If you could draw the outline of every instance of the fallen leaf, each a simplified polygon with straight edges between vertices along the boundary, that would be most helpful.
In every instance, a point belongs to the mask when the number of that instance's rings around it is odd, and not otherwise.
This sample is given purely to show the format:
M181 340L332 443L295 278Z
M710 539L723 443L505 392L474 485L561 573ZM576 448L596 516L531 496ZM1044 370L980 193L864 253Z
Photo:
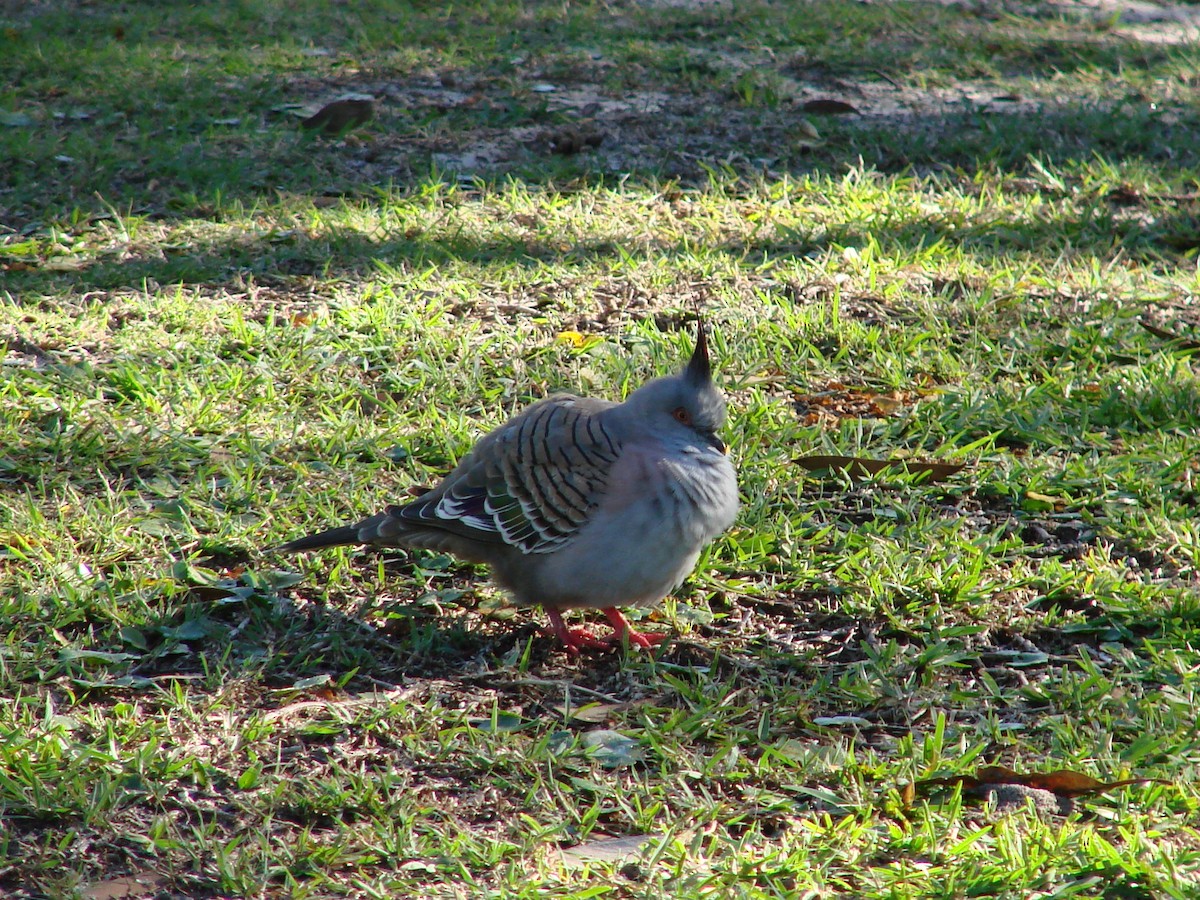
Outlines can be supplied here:
M295 571L269 570L264 572L255 572L254 586L265 591L279 591L300 583L305 580L303 575Z
M1144 783L1170 784L1164 780L1153 778L1135 778L1104 782L1085 774L1063 769L1042 773L1021 774L1002 766L988 766L979 769L976 776L981 782L991 784L1016 784L1035 789L1048 791L1060 796L1074 797L1095 793L1100 793L1120 787Z
M1200 351L1200 342L1182 337L1145 321L1139 318L1139 324L1147 331L1153 335L1176 344L1178 349L1190 352Z
M80 891L80 896L86 900L132 900L158 893L167 882L164 876L150 872L140 872L134 874L117 877L83 887Z
M396 866L397 870L404 872L434 875L440 870L436 860L429 860L413 859L401 863Z
M1022 501L1022 508L1028 511L1048 511L1057 509L1066 505L1066 499L1045 494L1035 491L1027 490Z
M904 408L904 404L902 400L892 397L888 397L880 395L876 395L871 402L880 413L884 415L895 415Z
M27 114L20 112L0 110L0 125L8 127L26 127L34 124L33 118Z
M652 841L649 835L631 835L622 837L606 837L589 840L576 846L560 851L563 864L569 868L575 868L591 862L616 862L641 852Z
M468 719L470 725L475 729L486 732L509 732L519 730L530 723L516 715L507 713L498 713L493 716Z
M819 130L807 119L801 117L796 124L796 131L804 138L813 141L821 140Z
M910 474L927 474L930 482L942 480L964 469L966 464L955 464L932 462L921 462L902 460L883 460L831 455L811 455L793 460L801 467L813 472L826 471L844 471L853 479L865 479L889 470L893 470Z
M185 619L179 626L157 626L156 630L166 639L180 641L199 641L207 637L213 624L210 619Z
M130 626L124 626L118 632L123 642L137 650L144 652L149 649L149 642L144 632L140 629Z
M73 685L82 689L93 690L144 690L158 687L153 679L144 676L126 675L113 678L102 677L91 679L80 677L72 677L71 681ZM177 676L182 678L187 676Z
M973 775L957 775L925 779L914 783L914 793L924 794L935 788L946 787L952 787L962 785L964 792L977 788L981 784Z
M307 677L296 680L292 685L292 689L303 691L326 687L332 683L331 677L328 673Z
M206 585L197 585L189 587L186 593L187 599L192 602L221 605L227 605L243 603L253 595L254 589L248 586L226 583Z
M590 758L606 768L617 768L634 765L644 759L644 754L638 740L612 730L602 729L584 733L579 740Z
M115 665L138 659L138 655L121 652L109 652L94 650L80 650L65 648L58 652L58 659L63 662L74 662L95 663L103 665Z
M65 255L52 257L46 260L42 267L46 271L72 271L84 268L87 264L87 260L80 256L72 256Z
M556 340L578 350L585 350L597 344L602 342L603 338L597 335L586 335L580 332L572 330L567 330L556 335Z
M825 727L839 727L843 726L864 727L873 727L874 723L865 718L851 715L836 715L834 716L822 716L814 717L812 721L814 724Z
M557 341L568 344L577 349L583 348L585 340L584 335L580 332L572 330L568 330L559 333L556 337Z
M986 654L989 661L1001 662L1006 666L1016 668L1046 665L1050 658L1047 653L1039 651L1003 650L999 650Z
M857 114L858 110L850 104L840 100L827 98L817 98L806 102L801 106L802 110L808 113L823 115L834 115Z
M568 723L589 724L599 724L605 722L615 713L627 708L629 704L621 703L604 703L592 702L581 706L573 706L564 703L560 706L555 707L555 711Z
M978 769L975 775L961 775L928 779L915 783L915 791L925 793L934 788L961 785L963 792L978 796L986 795L995 785L1009 784L1052 793L1058 796L1071 798L1087 794L1100 793L1120 787L1143 783L1170 784L1167 780L1147 777L1126 779L1110 782L1102 782L1090 776L1069 770L1061 769L1043 773L1030 773L1022 774L1003 766L985 766Z
M339 136L369 121L374 116L374 99L356 97L341 99L327 104L314 114L301 122L301 126L308 130L318 130L329 136Z

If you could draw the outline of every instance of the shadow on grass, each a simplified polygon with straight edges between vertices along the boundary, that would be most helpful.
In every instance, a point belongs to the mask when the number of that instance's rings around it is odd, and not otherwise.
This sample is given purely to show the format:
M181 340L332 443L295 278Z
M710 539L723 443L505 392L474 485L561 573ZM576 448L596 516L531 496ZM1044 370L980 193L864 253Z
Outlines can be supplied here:
M14 268L5 277L11 293L78 295L97 290L157 290L177 285L224 286L252 280L262 284L289 284L298 279L366 278L379 272L379 264L407 272L466 262L485 272L546 266L626 265L630 262L695 257L698 251L691 240L661 240L630 247L611 240L576 241L567 247L553 236L465 236L459 232L420 232L415 229L382 230L374 234L329 225L314 237L300 230L202 238L171 247L76 259L66 272L33 265ZM1128 258L1167 269L1185 262L1200 244L1200 216L1188 202L1168 203L1153 215L1122 215L1123 204L1100 194L1085 212L1020 221L997 218L962 222L941 214L926 216L898 214L888 220L850 221L810 230L784 225L749 240L714 242L701 251L733 260L786 261L806 256L817 257L847 247L877 246L882 253L904 257L935 246L958 249L981 264L1003 263L1024 255L1123 254Z
M251 563L249 554L235 554L247 578L223 580L220 586L185 586L160 612L122 630L111 642L97 642L89 649L119 653L139 647L126 669L110 669L106 682L84 678L79 687L99 691L152 685L173 679L215 678L222 683L250 675L271 689L305 692L342 684L351 693L398 687L414 679L473 679L491 677L498 683L527 676L584 676L586 683L601 684L630 664L715 667L732 672L759 665L756 657L705 644L703 638L680 636L659 622L647 630L664 632L670 640L652 655L636 650L589 651L573 659L552 634L540 606L497 619L473 602L437 603L409 553L356 555L347 580L343 570L341 599L354 595L355 609L341 608L326 603L316 576L295 583L286 569L276 569L262 557ZM359 576L375 567L378 558L387 570L387 595L375 594ZM486 572L465 568L452 579L465 596L487 580ZM568 617L602 634L608 629L592 614L573 612ZM282 574L288 575L286 586L271 588L266 583ZM770 656L792 658L781 643Z
M936 92L907 89L897 109L850 120L821 118L825 144L805 150L796 141L797 108L770 86L780 79L845 94L926 72L934 84L969 75L973 54L989 61L982 82L1014 72L1033 79L1117 77L1130 70L1169 74L1186 59L1178 47L1098 34L1094 26L1043 35L1044 21L1015 19L1003 27L982 27L935 5L852 9L823 2L795 10L749 4L728 9L631 9L617 16L589 7L564 17L556 6L493 3L482 17L452 15L438 8L402 11L382 7L335 15L310 2L282 20L269 5L247 4L236 17L213 10L167 10L143 2L95 10L77 22L70 10L37 9L14 17L13 49L4 63L35 126L0 131L0 150L18 162L0 179L9 226L17 230L65 227L111 211L173 222L222 218L225 210L270 208L284 195L377 201L380 191L404 191L442 179L512 180L532 188L613 182L655 192L667 181L696 186L759 177L844 171L858 165L886 172L957 170L968 182L979 170L1029 173L1032 159L1052 171L1090 165L1097 158L1158 173L1167 181L1200 167L1197 111L1148 99L1120 81L1120 96L1021 103L1010 113L984 99L928 105L918 99ZM244 253L167 250L172 258L95 266L79 283L136 285L142 278L162 284L221 280L229 269L255 265L252 254L282 274L336 273L341 263L297 247L265 248L250 240ZM353 89L383 97L377 121L343 142L309 138L276 111L284 101L324 99ZM599 151L563 158L529 146L538 129L590 118L607 136ZM401 243L381 247L386 258L522 259L523 247L434 247ZM764 15L778 27L771 61L732 65L712 29L761 41ZM1200 241L1196 215L1165 213L1148 229L1163 236L1166 254L1192 251ZM976 239L1040 247L1042 233L1006 235L997 227ZM954 238L935 223L917 224L900 240ZM524 48L497 39L497 27L529 25ZM572 41L596 38L614 55L582 58ZM62 81L58 65L69 62L89 78L86 91ZM748 245L731 251L788 253L791 248ZM382 52L395 41L421 61ZM553 78L559 91L537 94L537 79ZM638 107L649 86L655 87L654 108ZM551 104L547 98L573 93L587 96ZM306 39L330 43L314 52Z

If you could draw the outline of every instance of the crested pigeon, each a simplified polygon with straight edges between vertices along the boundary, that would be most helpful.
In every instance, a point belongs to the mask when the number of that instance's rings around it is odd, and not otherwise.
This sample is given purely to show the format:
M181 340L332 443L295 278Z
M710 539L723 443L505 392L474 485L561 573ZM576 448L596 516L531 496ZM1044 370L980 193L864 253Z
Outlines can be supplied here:
M559 394L541 400L484 436L442 482L416 499L360 521L285 543L277 550L302 551L347 544L431 549L490 566L494 580L509 592L518 605L543 605L558 638L572 656L584 647L606 649L615 638L646 650L661 641L665 635L637 633L617 607L654 607L691 572L702 549L731 525L739 506L735 469L717 432L726 420L725 398L712 380L704 326L699 322L694 352L685 368L677 374L652 380L629 395L623 403ZM606 640L563 623L562 610L599 607L613 625L614 635Z

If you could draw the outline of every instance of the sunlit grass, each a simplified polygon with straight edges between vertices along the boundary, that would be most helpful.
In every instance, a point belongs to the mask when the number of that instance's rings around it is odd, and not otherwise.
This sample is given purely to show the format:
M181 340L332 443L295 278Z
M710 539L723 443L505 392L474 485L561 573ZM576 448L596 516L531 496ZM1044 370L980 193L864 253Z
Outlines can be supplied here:
M35 8L6 13L8 94L0 101L0 222L0 684L0 894L80 897L112 878L142 873L187 896L1175 896L1194 892L1198 574L1196 459L1200 388L1192 351L1142 329L1140 319L1196 340L1195 47L1141 42L1116 25L1042 10L984 18L939 5L740 5L730 9L494 4L440 8L276 6ZM696 309L708 319L743 494L743 513L648 626L674 635L660 654L566 658L543 633L540 611L508 609L484 571L435 554L381 556L345 549L294 559L266 551L288 538L371 512L442 476L485 430L554 389L617 398L685 359ZM992 764L1166 780L1080 800L1069 817L1003 816L953 791L908 804L904 784ZM894 472L866 482L815 476L794 462L808 453L951 461L968 467L944 482ZM286 108L349 90L381 96L375 121L337 142L301 133ZM608 135L592 153L549 157L527 135L580 117L549 100L572 88L627 107L588 113ZM797 91L846 96L864 115L815 118L823 143L796 146ZM638 862L565 860L560 850L641 835ZM870 105L883 85L903 108L884 116ZM491 141L508 149L468 165L464 154Z

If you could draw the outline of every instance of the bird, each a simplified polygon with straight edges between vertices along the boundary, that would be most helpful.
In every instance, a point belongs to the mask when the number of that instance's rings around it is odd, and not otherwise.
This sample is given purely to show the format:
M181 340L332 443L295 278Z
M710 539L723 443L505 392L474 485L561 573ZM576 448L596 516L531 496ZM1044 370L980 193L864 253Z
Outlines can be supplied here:
M704 323L699 320L693 354L680 372L648 381L620 402L559 393L536 402L482 437L441 482L410 501L356 522L283 543L277 551L300 552L341 545L430 549L489 566L493 578L519 606L543 606L556 637L571 656L585 649L609 649L615 642L643 649L656 647L667 635L637 632L618 607L653 608L691 573L703 548L732 525L739 507L736 469L718 432L726 422L726 399L713 380ZM614 632L606 638L565 624L562 611L583 608L601 609Z

